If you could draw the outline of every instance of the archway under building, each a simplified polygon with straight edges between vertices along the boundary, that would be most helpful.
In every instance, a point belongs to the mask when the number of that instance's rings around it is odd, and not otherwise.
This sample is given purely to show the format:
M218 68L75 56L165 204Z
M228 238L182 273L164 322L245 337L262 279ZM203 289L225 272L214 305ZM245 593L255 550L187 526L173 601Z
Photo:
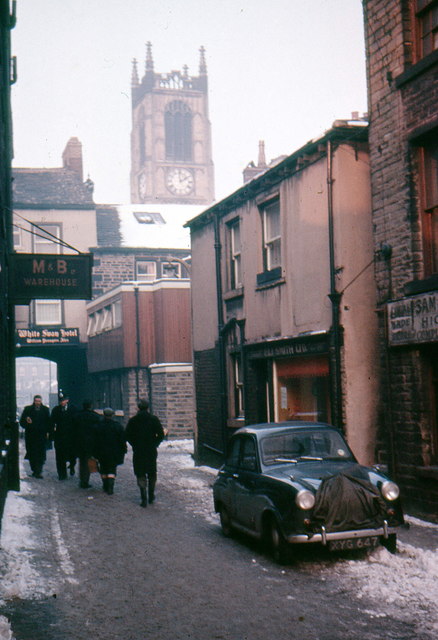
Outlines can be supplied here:
M59 391L70 396L71 403L81 408L83 400L90 394L88 372L85 348L69 347L54 345L46 346L21 346L16 349L16 373L17 407L18 411L22 410L22 403L25 399L27 404L31 403L34 395L38 393L43 396L43 402L52 408L57 403ZM46 382L42 393L40 382L36 373L39 371L44 373Z

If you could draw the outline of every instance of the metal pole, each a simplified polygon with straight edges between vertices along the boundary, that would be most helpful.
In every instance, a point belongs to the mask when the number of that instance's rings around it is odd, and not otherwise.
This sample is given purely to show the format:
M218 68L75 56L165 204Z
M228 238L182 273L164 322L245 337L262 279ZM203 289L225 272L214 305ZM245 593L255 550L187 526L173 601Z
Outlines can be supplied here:
M332 147L330 139L327 142L327 179L328 213L329 249L330 279L330 292L329 297L332 304L331 350L332 354L332 367L333 381L332 386L333 392L332 415L332 420L335 426L339 428L343 428L342 384L341 373L341 338L340 315L340 305L342 294L336 290L336 274L335 251L334 226L333 197Z

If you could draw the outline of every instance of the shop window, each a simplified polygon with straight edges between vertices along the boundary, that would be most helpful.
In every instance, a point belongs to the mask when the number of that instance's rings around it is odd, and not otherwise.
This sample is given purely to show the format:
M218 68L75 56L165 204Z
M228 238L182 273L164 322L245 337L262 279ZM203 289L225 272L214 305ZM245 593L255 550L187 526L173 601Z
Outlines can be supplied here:
M295 420L317 422L327 422L329 414L329 374L328 360L323 357L320 358L299 358L276 361L276 383L277 387L276 398L276 421Z
M62 300L47 300L34 300L34 321L35 325L44 326L58 325L62 324Z
M417 58L420 59L438 49L438 4L437 0L416 0L416 22L417 44Z
M426 275L429 275L438 273L438 134L435 135L430 144L422 148L423 156L422 170L423 176L423 191L424 251L424 258Z
M152 281L156 280L156 263L153 261L136 261L135 268L136 272L135 277L136 281Z
M34 229L33 242L34 253L51 254L57 254L61 253L61 245L55 241L61 239L61 229L60 225L45 225L39 224L37 229Z
M229 278L230 280L229 285L230 289L237 289L242 285L241 264L241 247L240 224L240 220L233 220L228 226L228 236L229 258Z

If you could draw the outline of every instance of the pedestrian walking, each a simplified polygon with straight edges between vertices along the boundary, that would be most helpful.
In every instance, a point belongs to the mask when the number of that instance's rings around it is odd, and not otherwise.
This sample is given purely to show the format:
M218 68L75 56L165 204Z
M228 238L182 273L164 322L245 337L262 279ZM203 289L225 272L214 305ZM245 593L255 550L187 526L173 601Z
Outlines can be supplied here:
M133 467L141 495L141 506L146 507L148 503L146 496L148 493L148 500L151 505L155 499L155 488L157 477L157 449L164 437L164 432L160 421L158 417L149 412L149 402L143 399L138 402L138 410L137 414L129 419L126 429L126 438L133 450Z
M33 399L33 404L25 407L20 418L20 424L25 430L25 442L26 452L25 457L29 462L33 477L42 479L42 472L44 464L46 460L46 452L47 446L50 441L51 425L49 408L43 404L41 395L35 395Z
M53 408L51 415L52 429L52 439L54 440L56 464L59 480L65 480L67 477L67 463L69 467L70 475L74 475L75 471L76 455L74 444L74 437L73 420L76 410L70 403L68 395L64 394L59 394L59 404Z
M90 400L84 400L82 410L77 412L73 417L74 439L74 445L79 461L79 488L90 488L89 479L90 481L90 473L88 461L93 455L93 447L95 439L96 428L100 421L100 415L94 411Z
M124 430L121 424L113 419L114 413L113 408L105 408L103 411L103 418L96 427L93 449L93 453L99 462L99 467L104 491L110 495L114 493L114 486L117 473L117 466L123 464L124 460L124 456L127 450Z

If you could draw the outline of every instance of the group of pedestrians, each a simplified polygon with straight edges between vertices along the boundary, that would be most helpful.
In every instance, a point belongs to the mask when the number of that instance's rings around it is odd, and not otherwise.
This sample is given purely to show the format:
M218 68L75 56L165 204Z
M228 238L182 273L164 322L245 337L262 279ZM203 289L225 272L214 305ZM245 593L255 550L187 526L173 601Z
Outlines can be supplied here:
M104 492L113 495L118 466L123 464L128 442L131 446L133 451L133 467L140 493L142 508L154 502L157 476L157 449L165 435L159 419L149 411L149 404L147 400L139 400L137 414L129 419L126 429L115 419L113 408L104 408L102 417L94 410L91 401L85 399L82 410L78 410L70 404L68 396L59 395L59 403L51 412L43 403L41 395L35 395L32 404L25 407L20 419L20 425L25 429L25 457L29 462L33 477L41 479L47 451L54 443L57 473L59 480L65 480L69 471L71 476L75 475L76 464L79 460L79 487L90 488L90 473L96 469L100 472Z

